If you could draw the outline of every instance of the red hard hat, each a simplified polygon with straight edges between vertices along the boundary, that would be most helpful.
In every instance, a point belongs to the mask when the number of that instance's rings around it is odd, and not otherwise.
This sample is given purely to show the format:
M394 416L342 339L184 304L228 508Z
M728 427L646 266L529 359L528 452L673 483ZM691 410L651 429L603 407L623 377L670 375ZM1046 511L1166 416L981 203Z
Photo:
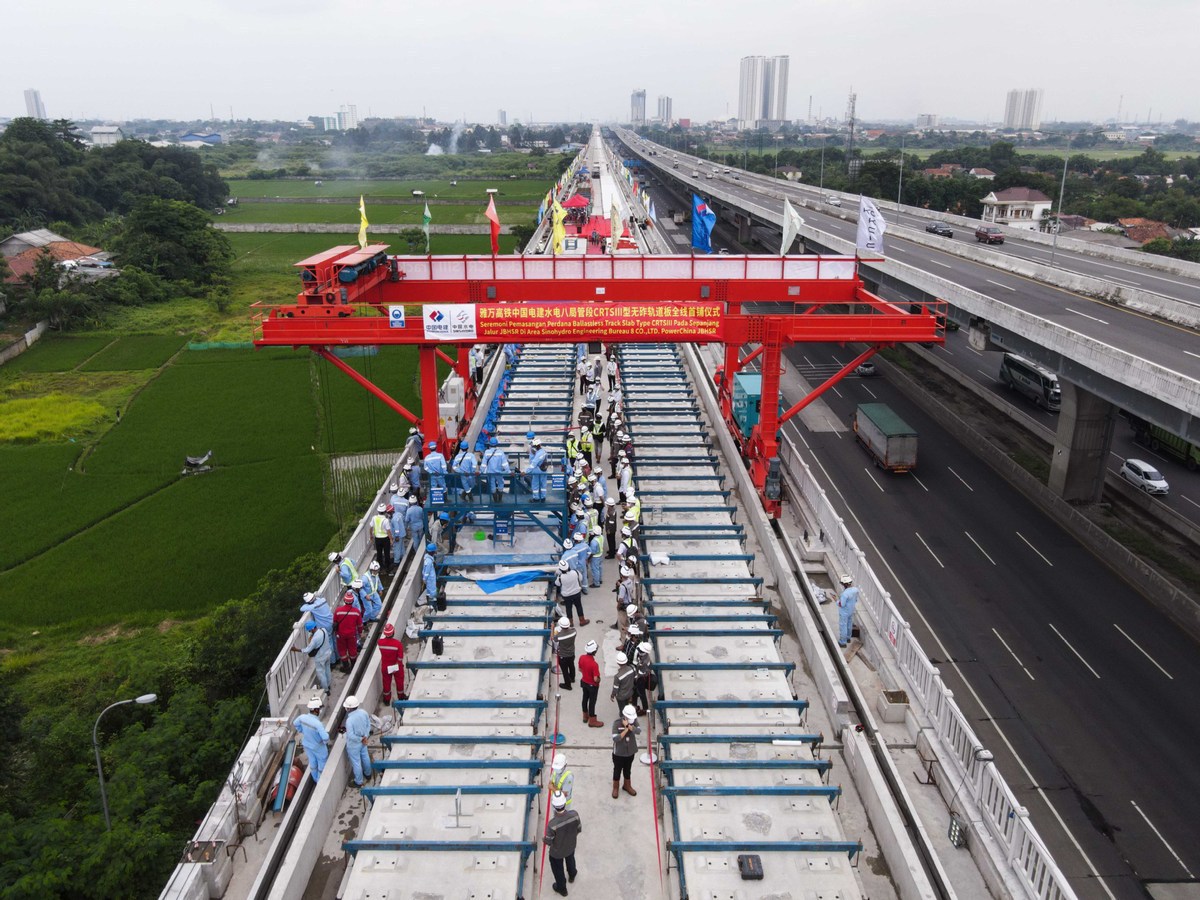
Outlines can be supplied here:
M343 600L346 601L352 601L356 596L354 591L349 590L344 593Z
M394 635L395 631L394 625L388 623L384 628L382 632L384 637L391 637Z

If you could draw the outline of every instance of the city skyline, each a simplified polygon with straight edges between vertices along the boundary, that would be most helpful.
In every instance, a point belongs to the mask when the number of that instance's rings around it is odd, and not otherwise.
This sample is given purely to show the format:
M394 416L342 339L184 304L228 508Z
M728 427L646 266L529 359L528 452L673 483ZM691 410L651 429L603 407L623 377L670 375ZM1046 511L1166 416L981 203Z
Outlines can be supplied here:
M787 102L789 71L789 57L785 55L775 56L745 56L740 61L737 116L739 128L753 128L762 123L787 121Z
M351 65L299 66L306 36L325 32L331 21L375 23L395 13L383 0L256 0L169 7L170 13L148 18L133 0L113 0L99 17L81 0L56 0L51 4L18 4L5 15L10 35L55 33L55 53L45 53L34 40L11 40L0 66L10 89L0 96L0 117L26 114L20 84L35 85L54 118L124 121L136 119L247 119L299 121L338 109L346 96L356 98L359 118L428 115L441 121L494 122L496 108L507 108L510 121L628 121L630 92L638 87L673 99L673 116L699 122L737 118L739 60L753 54L793 57L789 80L790 120L805 119L811 96L813 117L841 119L852 85L861 121L911 121L931 111L943 120L999 123L1011 83L1035 79L1003 73L1034 72L1045 97L1041 120L1107 122L1118 115L1126 122L1200 120L1200 100L1190 88L1191 37L1189 28L1114 29L1111 24L1128 12L1112 0L1090 0L1083 15L1080 3L1046 5L1016 0L983 27L969 16L949 16L930 0L915 0L903 9L864 3L812 0L791 29L778 28L779 6L764 0L746 0L734 10L714 0L664 0L639 10L637 26L656 51L645 54L628 41L628 23L611 16L589 21L589 46L613 48L598 56L607 75L582 89L565 61L553 57L535 89L521 60L543 59L548 25L561 15L561 5L532 0L500 15L479 0L405 10L405 26L424 37L402 45L403 79L396 75L394 55L385 42L356 41ZM928 65L932 54L981 60L1003 47L1006 65L983 78L930 79ZM1049 33L1068 35L1078 68L1044 66ZM1180 0L1152 0L1146 10L1152 21L1185 21L1195 7ZM1130 81L1121 66L1086 64L1114 59L1153 61L1153 78ZM903 39L914 21L921 21L920 47ZM87 29L60 29L62 20L88 20ZM213 46L231 63L209 64ZM450 49L470 66L451 65L446 58ZM102 46L104 66L87 65ZM821 41L804 41L804 35L820 32ZM608 75L622 63L628 75Z

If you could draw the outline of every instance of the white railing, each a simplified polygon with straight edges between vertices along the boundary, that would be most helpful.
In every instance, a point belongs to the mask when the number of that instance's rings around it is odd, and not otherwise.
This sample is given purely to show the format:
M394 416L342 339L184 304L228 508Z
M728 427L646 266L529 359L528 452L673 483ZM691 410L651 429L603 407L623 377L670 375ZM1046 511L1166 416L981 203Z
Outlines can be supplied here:
M971 798L980 811L989 835L1004 852L1009 869L1025 888L1028 896L1040 900L1067 900L1076 896L1029 819L1028 811L1020 804L993 762L977 759L983 747L934 666L878 579L804 460L796 452L790 441L783 441L780 458L820 530L824 547L861 590L859 605L891 651L896 666L904 676L911 705L924 712L931 725L934 748L944 770L960 785L957 792Z

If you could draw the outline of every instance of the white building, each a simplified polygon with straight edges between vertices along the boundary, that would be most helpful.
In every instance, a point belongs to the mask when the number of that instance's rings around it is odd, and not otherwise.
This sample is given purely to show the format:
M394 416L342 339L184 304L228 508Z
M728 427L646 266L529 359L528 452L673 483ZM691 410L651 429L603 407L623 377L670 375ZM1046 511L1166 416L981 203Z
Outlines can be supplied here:
M919 129L929 130L938 128L939 124L939 118L938 114L918 114L915 126Z
M1034 188L1014 187L997 192L991 192L982 199L983 209L981 219L985 222L1007 225L1016 228L1033 231L1040 231L1042 219L1050 214L1053 200Z
M1008 92L1003 125L1004 130L1021 131L1036 131L1040 128L1043 91L1039 89L1013 89Z
M657 102L657 117L660 123L666 126L672 125L673 121L672 98L668 96L659 96Z
M501 127L507 127L507 112L503 109L499 109L497 119L498 125Z
M45 108L39 93L41 92L36 89L26 89L24 92L27 116L42 120L46 120L47 116Z
M738 126L742 129L760 127L772 122L782 123L787 120L787 100L789 57L785 55L776 57L754 56L742 57L740 64Z
M92 145L97 147L114 145L124 139L124 134L118 126L98 125L91 128L90 137Z
M644 125L646 121L646 91L643 89L633 90L631 97L631 123L634 125Z
M351 130L358 127L359 122L356 105L351 104L341 106L337 115L337 128L342 131Z

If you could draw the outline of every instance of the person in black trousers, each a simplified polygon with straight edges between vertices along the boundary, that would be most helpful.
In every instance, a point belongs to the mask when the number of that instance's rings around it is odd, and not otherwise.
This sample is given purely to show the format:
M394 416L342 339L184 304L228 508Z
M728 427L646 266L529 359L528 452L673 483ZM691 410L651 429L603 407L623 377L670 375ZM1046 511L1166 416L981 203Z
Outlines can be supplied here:
M568 896L567 882L573 883L577 875L577 867L575 861L575 853L578 836L582 829L581 820L577 810L567 810L567 799L563 793L555 792L550 800L555 813L548 823L543 841L549 848L548 855L554 878L552 886L553 891L562 896Z

